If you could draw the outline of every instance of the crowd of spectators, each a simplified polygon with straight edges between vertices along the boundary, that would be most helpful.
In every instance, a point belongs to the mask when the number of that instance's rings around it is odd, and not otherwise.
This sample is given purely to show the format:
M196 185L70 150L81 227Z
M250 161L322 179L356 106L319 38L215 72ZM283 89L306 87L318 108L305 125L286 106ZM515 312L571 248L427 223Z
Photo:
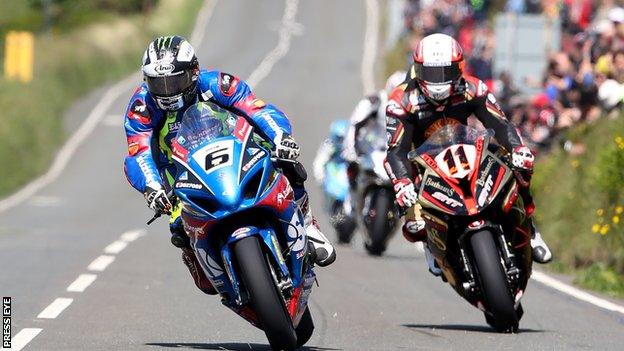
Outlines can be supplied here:
M531 95L521 94L514 86L508 73L502 72L495 76L493 71L494 35L487 17L493 2L488 0L407 0L404 13L405 33L408 39L409 49L413 50L422 37L435 32L441 32L452 36L460 42L467 60L466 71L482 80L494 91L507 115L520 129L526 140L536 148L549 146L560 131L580 122L591 122L605 115L618 116L623 104L624 90L624 0L508 0L504 10L510 12L540 14L561 23L561 51L548 53L549 59L545 72L536 72L535 77L522 77L526 83L538 89L539 93Z

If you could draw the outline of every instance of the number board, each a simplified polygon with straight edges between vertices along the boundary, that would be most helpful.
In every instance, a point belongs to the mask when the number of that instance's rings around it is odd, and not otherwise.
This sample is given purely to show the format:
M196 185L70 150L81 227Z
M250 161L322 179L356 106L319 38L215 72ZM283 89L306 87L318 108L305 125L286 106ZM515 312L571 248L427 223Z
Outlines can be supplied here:
M193 153L192 157L199 165L203 167L206 173L210 173L220 168L233 165L233 156L234 140L223 140L211 143L205 146Z
M472 171L476 156L476 149L475 145L463 144L453 145L447 148L436 156L435 160L439 168L448 176L461 179L467 175Z

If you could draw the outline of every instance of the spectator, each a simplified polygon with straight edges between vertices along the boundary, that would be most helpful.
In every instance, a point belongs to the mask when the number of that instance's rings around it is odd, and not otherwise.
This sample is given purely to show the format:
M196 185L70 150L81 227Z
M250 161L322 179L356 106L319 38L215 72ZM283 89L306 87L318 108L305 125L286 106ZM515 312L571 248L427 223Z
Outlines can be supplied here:
M415 49L414 45L425 35L440 32L454 36L461 44L467 58L466 71L486 82L489 88L494 90L505 113L518 126L528 143L538 148L548 146L559 131L577 123L595 121L605 112L617 117L624 103L624 15L623 0L507 0L505 9L517 13L541 13L551 19L559 18L561 25L561 51L552 53L542 79L534 82L527 80L526 84L542 89L540 93L531 97L520 96L508 72L501 73L497 80L493 79L493 60L494 36L486 21L490 0L407 0L406 5L406 32L409 36L410 52ZM581 153L584 149L581 144L567 149Z

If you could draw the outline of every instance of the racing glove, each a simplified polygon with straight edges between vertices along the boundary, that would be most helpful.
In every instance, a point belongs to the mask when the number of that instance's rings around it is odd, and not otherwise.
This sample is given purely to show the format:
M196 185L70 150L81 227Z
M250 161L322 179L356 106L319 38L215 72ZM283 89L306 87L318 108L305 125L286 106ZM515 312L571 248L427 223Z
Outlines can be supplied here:
M515 168L526 171L532 172L533 170L535 157L529 148L525 146L518 146L513 149L512 156L512 164Z
M297 159L300 154L300 148L292 136L288 134L280 134L275 138L276 152L278 158L294 160Z
M417 200L417 194L415 190L414 185L409 179L405 178L401 178L394 181L394 189L396 196L396 200L400 207L405 208L409 208L416 204Z
M169 214L171 211L173 206L167 195L163 189L155 189L149 186L147 186L144 192L144 195L149 208L153 210L158 213L165 213Z

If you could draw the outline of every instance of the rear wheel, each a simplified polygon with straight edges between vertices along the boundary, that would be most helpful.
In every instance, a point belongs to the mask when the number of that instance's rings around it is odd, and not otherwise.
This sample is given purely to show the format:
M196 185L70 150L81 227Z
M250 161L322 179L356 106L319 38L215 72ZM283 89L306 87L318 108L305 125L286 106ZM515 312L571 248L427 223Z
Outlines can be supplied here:
M476 233L471 236L470 240L474 256L474 260L477 268L483 294L486 301L486 321L499 332L517 332L518 326L518 318L514 306L514 300L511 294L501 260L500 254L495 244L493 235L490 231L484 230Z
M294 350L297 345L297 337L291 320L287 312L281 293L279 293L269 269L268 263L256 237L252 236L242 239L234 244L233 250L240 272L241 278L249 294L251 306L255 312L272 348L276 350Z
M303 346L311 337L313 333L314 329L314 325L312 317L308 306L306 309L296 329L297 341L297 347Z
M365 245L366 250L372 255L379 256L386 250L387 242L392 230L388 216L389 211L392 211L392 203L386 189L378 189L370 196L373 196L372 200L373 206L374 212L366 215L370 215L370 222L367 227L369 240Z

